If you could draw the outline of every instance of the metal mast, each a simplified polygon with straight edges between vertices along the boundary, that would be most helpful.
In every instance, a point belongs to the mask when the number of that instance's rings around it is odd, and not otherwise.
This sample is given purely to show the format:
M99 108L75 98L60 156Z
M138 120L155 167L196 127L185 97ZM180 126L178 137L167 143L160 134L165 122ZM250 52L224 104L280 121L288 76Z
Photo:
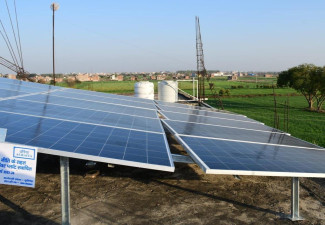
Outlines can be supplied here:
M202 102L205 98L205 88L204 83L205 85L205 80L207 77L207 73L204 64L203 44L202 43L200 30L199 17L197 17L195 18L196 22L196 46L197 62L197 66L198 86L198 92L199 102Z

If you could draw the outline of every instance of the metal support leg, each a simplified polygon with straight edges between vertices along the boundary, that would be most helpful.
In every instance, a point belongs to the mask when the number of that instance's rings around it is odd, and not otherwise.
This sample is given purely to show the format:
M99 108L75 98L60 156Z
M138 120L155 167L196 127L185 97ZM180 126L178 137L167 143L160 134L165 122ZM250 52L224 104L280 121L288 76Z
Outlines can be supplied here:
M292 180L291 203L291 216L288 218L293 221L303 220L303 219L299 214L299 178L297 177L293 177Z
M0 142L2 142L0 143L5 142L7 131L8 130L4 128L0 128Z
M69 158L67 157L62 157L61 155L60 159L60 163L61 183L61 197L62 217L62 225L70 225L70 206L69 179Z

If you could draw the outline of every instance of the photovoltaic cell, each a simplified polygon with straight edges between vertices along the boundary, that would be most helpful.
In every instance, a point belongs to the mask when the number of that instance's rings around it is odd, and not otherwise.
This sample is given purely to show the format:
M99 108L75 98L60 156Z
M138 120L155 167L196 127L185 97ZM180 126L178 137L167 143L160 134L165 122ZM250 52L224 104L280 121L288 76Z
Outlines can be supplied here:
M244 128L247 129L266 131L279 132L282 132L278 130L267 126L266 126L260 123L253 123L249 121L245 121L233 119L228 119L213 117L208 117L189 114L176 113L164 111L160 113L167 118L165 119L189 123L200 124L214 125L230 127Z
M164 106L159 105L158 107L164 112L166 111L169 112L181 113L189 115L197 115L209 117L215 117L229 119L234 119L238 120L247 121L258 123L260 123L254 120L241 115L233 114L218 112L202 110L193 109L179 108L174 107Z
M6 141L10 142L38 147L40 152L51 154L98 161L123 165L168 171L173 171L174 167L166 141L165 134L161 133L160 134L122 129L63 121L38 117L33 117L0 112L0 127L7 128L7 136Z
M199 110L210 111L217 112L226 113L234 115L240 115L235 113L234 113L223 110L219 110L219 109L203 107L194 105L183 104L181 103L176 103L164 102L159 100L155 100L155 101L158 105L158 108L161 104L161 106L165 106L178 108L182 108L194 110ZM241 114L240 116L242 116Z
M25 95L29 93L25 92L24 92L16 90L0 89L0 97L1 95L0 99L3 98L8 98L21 95Z
M212 138L221 139L232 140L242 142L252 142L269 144L278 145L283 145L303 147L310 148L318 148L320 147L312 144L282 133L266 132L257 131L251 130L246 130L234 128L218 127L209 125L199 124L195 124L175 121L163 120L164 123L173 130L175 134L194 136L199 137L203 137L209 139L214 139Z
M5 78L0 78L0 82L3 88L5 87L9 87L15 89L17 89L24 88L26 92L30 92L28 93L35 92L41 92L51 90L59 90L63 89L63 88L56 86L49 85L32 82L26 82L18 80L9 79Z
M64 92L71 93L75 93L84 95L89 96L93 96L105 98L111 98L121 100L136 102L145 103L151 105L155 104L154 103L154 101L149 99L138 98L131 96L119 95L107 93L100 92L90 91L79 89L73 89L68 88L64 89Z
M155 105L153 103L151 104L144 103L135 101L106 97L101 97L93 95L88 95L77 93L70 91L71 92L63 91L59 91L51 93L53 96L66 97L77 100L86 100L101 103L107 103L120 105L137 107L138 108L150 109L152 110L156 109Z
M160 121L157 119L153 119L149 118L132 116L106 112L83 109L46 104L33 102L24 101L17 99L6 100L0 101L0 111L12 113L26 114L28 115L35 116L44 117L62 120L66 120L80 122L102 125L124 128L155 132L162 132Z
M270 176L284 176L307 177L325 177L325 166L324 162L325 154L325 150L323 149L316 150L292 147L277 146L249 143L244 143L220 140L207 139L184 136L180 135L181 140L191 154L206 173L215 174L257 175Z
M71 99L67 97L60 97L52 95L52 93L44 94L28 96L20 98L18 99L20 100L36 102L37 103L50 104L69 107L77 107L75 108L94 110L108 112L123 114L132 115L151 118L158 118L156 110L152 110L140 108L137 108L129 106L117 105L109 103L100 103L91 101Z
M110 95L98 95L93 93L88 96L85 91L71 91L67 89L52 86L6 79L0 79L0 127L7 129L6 141L13 143L39 147L39 152L43 153L129 166L168 171L175 171L169 148L153 102L121 97ZM62 93L61 97L53 95L56 91Z

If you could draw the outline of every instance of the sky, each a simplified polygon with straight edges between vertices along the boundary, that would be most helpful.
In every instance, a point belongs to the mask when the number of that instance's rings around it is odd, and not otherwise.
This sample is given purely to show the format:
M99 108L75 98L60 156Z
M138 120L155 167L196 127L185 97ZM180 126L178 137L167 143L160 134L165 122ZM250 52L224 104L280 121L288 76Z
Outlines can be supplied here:
M196 69L195 29L195 16L199 16L205 61L206 70L273 71L281 71L303 63L311 63L321 66L325 65L325 0L319 0L210 0L163 0L159 1L139 0L68 0L57 0L61 8L55 13L56 61L56 71L60 73L81 72L144 72L187 70ZM49 5L54 1L42 0L16 0L23 56L25 69L32 73L52 73L52 13ZM5 0L0 0L0 17L14 45L14 40L10 27L10 22L6 9ZM4 41L0 38L0 56L12 61ZM7 0L13 17L14 15L13 0ZM4 67L0 65L0 73L9 73Z

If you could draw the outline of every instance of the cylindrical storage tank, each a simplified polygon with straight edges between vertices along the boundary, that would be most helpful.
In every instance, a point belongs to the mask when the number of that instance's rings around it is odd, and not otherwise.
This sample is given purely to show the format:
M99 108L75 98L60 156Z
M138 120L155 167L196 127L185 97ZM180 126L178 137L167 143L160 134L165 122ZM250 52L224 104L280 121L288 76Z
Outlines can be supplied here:
M178 82L176 81L160 81L162 82L158 82L158 99L165 102L177 102L178 100Z
M154 100L154 84L148 81L143 81L135 83L134 87L134 91L135 95L133 96L141 98L150 99Z

